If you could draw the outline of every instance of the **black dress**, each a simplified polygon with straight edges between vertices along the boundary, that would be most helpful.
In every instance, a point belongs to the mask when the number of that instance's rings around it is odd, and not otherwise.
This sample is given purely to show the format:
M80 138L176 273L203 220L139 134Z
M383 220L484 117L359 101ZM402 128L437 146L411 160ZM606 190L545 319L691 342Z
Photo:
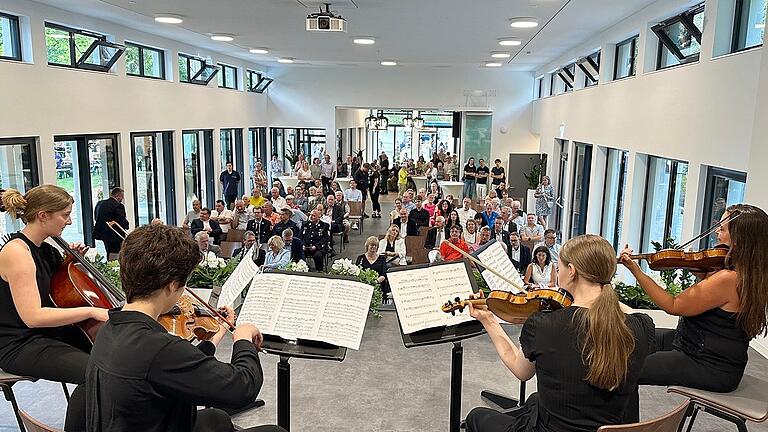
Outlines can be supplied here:
M381 283L381 287L383 295L385 296L389 293L389 289L388 282L386 278L387 266L387 262L385 257L381 255L378 256L376 260L371 264L364 254L357 256L356 264L364 269L370 269L376 271L380 276L384 276L385 280ZM394 252L394 246L392 251Z
M587 370L582 359L580 341L573 319L576 312L584 309L574 306L553 312L535 313L525 322L520 337L520 346L525 357L535 363L538 393L534 393L514 415L506 414L487 408L474 408L467 417L467 430L471 432L491 431L546 432L595 432L601 425L620 424L638 418L638 413L626 409L628 402L637 392L638 379L646 357L653 351L655 343L653 322L646 314L636 314L626 315L626 322L635 337L636 347L630 358L630 365L625 384L613 391L602 390L591 385L584 380Z

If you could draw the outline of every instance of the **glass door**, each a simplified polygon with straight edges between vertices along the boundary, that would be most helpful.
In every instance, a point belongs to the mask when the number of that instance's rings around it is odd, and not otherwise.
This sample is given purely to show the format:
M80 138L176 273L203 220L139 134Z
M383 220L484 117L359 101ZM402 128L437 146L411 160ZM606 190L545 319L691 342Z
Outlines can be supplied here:
M723 214L728 207L735 204L744 203L744 198L747 174L742 172L733 171L714 167L709 167L707 170L706 188L702 222L702 232L718 223ZM714 232L713 234L702 239L700 248L711 248L717 245L717 236Z
M169 224L175 224L175 185L173 178L172 132L131 133L133 167L132 172L134 180L134 198L135 222L136 226L147 224L157 217Z
M574 172L572 185L571 220L571 238L581 235L586 233L586 220L589 196L589 189L591 173L592 146L588 144L576 143L576 157L574 165Z
M555 226L562 234L564 221L563 214L563 206L561 200L563 192L563 186L565 183L565 174L567 170L568 158L568 141L557 139L557 147L559 150L560 160L557 179L554 182L554 186L556 190L555 197L554 212L555 210Z
M624 196L626 188L628 152L626 151L614 149L608 149L606 161L606 173L604 186L603 211L601 222L601 235L610 242L618 250L619 244L621 237L623 221L623 216Z
M36 142L36 138L6 138L0 140L0 189L14 188L23 194L39 184ZM12 218L3 212L0 216L0 237L7 233L18 231L22 228L20 221Z
M687 181L688 164L685 162L649 156L646 180L645 200L643 214L643 229L641 237L641 253L654 252L653 242L657 242L668 248L670 239L677 243L681 242L683 213Z
M213 164L213 130L188 130L182 132L182 141L184 153L185 193L186 211L193 209L191 204L194 199L200 200L203 207L213 208L216 194L215 189L218 178L214 173Z
M248 137L249 139L249 148L250 150L248 167L249 171L244 173L244 176L252 176L256 162L262 162L262 168L266 173L269 170L268 163L272 156L267 152L266 127L258 127L256 128L250 128Z

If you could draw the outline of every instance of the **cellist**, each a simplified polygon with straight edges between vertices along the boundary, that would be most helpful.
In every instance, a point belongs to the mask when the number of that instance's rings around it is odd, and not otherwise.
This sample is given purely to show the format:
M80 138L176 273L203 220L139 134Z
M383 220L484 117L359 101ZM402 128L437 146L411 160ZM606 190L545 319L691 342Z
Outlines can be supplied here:
M0 247L0 368L10 373L58 382L81 384L85 382L85 372L91 346L85 335L70 325L89 319L107 321L107 309L84 307L63 309L55 307L49 295L51 277L63 262L61 254L45 239L60 236L66 226L70 225L73 199L64 189L53 185L40 185L23 194L11 188L2 194L2 203L11 217L22 220L26 225L22 230L11 235L10 240ZM84 418L85 398L77 390L71 397L64 426L67 431L79 430ZM72 244L73 249L83 253L86 247Z

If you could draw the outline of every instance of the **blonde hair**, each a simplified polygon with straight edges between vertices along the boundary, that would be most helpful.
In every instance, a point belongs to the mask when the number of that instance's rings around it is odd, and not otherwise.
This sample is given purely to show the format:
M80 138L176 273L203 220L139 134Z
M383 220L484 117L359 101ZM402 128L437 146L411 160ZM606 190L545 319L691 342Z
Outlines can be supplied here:
M367 252L367 248L371 245L375 245L378 247L379 242L378 237L374 236L369 236L366 240L364 245Z
M2 195L2 203L8 213L15 219L20 219L26 224L34 222L37 218L39 212L48 212L52 213L64 210L69 206L74 203L72 196L61 187L53 185L43 185L32 188L24 196L18 190L12 189L6 190Z
M278 248L278 249L282 249L286 246L283 240L280 236L274 235L268 239L267 245L270 247L274 246Z
M611 284L611 280L615 274L617 265L616 254L612 246L602 237L595 235L581 235L570 240L562 247L559 257L564 266L572 265L575 269L577 277L601 285L601 292L589 309L580 309L574 317L580 333L584 335L580 342L582 349L582 357L587 368L586 381L600 389L613 390L621 386L625 381L628 373L630 357L635 347L634 335L627 325L616 294Z

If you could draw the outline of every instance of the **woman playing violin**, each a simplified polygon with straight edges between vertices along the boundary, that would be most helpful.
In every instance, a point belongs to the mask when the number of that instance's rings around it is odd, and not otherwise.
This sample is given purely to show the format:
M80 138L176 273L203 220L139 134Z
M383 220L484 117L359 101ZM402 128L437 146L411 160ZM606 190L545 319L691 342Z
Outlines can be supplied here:
M730 248L725 268L709 274L697 283L676 296L672 296L641 270L640 266L630 258L632 250L627 247L621 253L620 260L636 278L640 286L662 310L681 317L676 330L658 329L656 335L658 352L648 357L640 378L640 384L657 385L679 385L711 391L728 392L737 388L748 360L747 353L750 339L767 331L766 313L768 309L768 258L768 216L763 210L750 205L740 204L729 207L723 215L717 234L718 242Z
M630 309L620 304L610 282L616 271L615 251L605 239L594 235L583 235L570 240L563 246L559 257L558 278L560 285L573 295L574 302L570 307L549 312L536 312L527 319L521 331L519 347L513 343L491 312L483 306L470 306L470 314L483 324L503 362L519 380L527 380L536 375L538 392L530 396L521 408L511 413L502 413L486 408L474 408L466 418L468 432L490 431L594 431L602 425L623 423L636 420L639 412L626 409L627 402L637 393L637 382L643 362L653 348L653 321L646 314L629 314Z
M69 325L90 319L104 321L108 318L106 309L84 307L63 309L55 307L49 295L51 278L63 261L60 253L44 240L62 235L64 228L72 223L70 216L74 199L63 189L53 185L43 185L31 189L24 195L12 188L2 194L2 202L11 217L22 220L26 225L21 231L11 235L9 240L0 250L0 368L10 373L59 382L81 384L85 382L85 372L91 344L83 334ZM82 423L85 401L80 392L76 391L69 404L65 426L67 431L78 429L77 425ZM77 252L84 252L86 248L81 245L71 245Z

